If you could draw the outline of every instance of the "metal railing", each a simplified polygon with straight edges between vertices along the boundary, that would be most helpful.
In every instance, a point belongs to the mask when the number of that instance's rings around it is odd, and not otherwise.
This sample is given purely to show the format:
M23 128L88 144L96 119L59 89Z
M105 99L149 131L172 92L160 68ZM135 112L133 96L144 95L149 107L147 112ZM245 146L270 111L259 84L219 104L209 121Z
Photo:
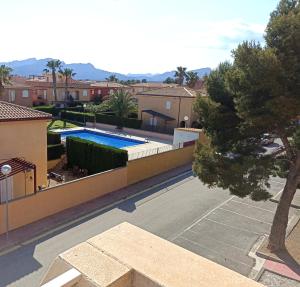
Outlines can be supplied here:
M183 143L180 143L176 145L167 145L151 149L146 149L142 151L134 153L129 153L128 156L128 160L133 160L141 158L150 156L161 153L167 152L172 150L176 150L184 147Z

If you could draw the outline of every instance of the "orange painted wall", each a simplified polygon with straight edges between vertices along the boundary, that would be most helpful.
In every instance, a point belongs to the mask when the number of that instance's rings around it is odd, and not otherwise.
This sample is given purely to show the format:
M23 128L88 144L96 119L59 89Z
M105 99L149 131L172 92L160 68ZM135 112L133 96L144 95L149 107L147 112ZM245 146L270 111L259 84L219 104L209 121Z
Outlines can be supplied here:
M125 167L101 173L50 188L36 194L17 200L11 201L9 204L9 222L10 230L20 227L72 207L88 201L124 187L127 185L127 168ZM5 215L5 204L0 204L0 234L5 232L4 213Z
M181 121L184 121L184 117L188 116L189 120L186 123L189 128L196 117L193 111L193 104L196 98L187 98L181 97L181 101L179 97L156 96L142 95L136 95L135 97L138 101L138 116L141 120L141 112L144 110L153 110L168 116L174 118L175 120L167 122L167 127L177 127ZM142 118L144 122L142 123L149 125L150 123L150 119L152 116L146 113L143 113ZM157 117L157 125L163 126L165 125L165 121ZM166 103L168 100L171 104L170 109L166 109ZM179 115L179 122L178 119L178 113ZM178 109L180 104L180 110Z
M47 120L31 120L27 121L22 121L0 122L0 162L11 158L18 157L30 162L36 165L36 174L37 186L47 185ZM14 194L22 195L21 190L17 190L18 186L22 186L22 191L24 186L24 177L16 176L14 179ZM33 183L28 173L27 180L28 178L28 187L27 194L33 192ZM20 184L17 182L20 181Z
M50 188L29 196L14 200L9 203L9 222L10 230L12 230L36 221L64 210L89 201L96 198L123 188L129 185L154 176L180 166L190 163L193 159L194 145L131 161L129 161L127 167L120 168L87 177L76 180ZM5 204L0 204L0 234L5 233L4 213L5 215Z
M138 159L128 162L128 184L132 184L140 181L154 176L172 169L192 162L193 160L193 154L195 147L194 145L183 148L162 153L151 156Z

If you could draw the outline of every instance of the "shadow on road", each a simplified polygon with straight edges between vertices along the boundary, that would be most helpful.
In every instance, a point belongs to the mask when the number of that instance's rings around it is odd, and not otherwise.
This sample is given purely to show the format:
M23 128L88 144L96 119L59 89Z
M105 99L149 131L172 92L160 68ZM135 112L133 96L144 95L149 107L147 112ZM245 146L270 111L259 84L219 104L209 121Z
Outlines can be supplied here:
M34 245L27 248L26 253L20 259L19 249L7 254L0 257L0 287L4 287L17 280L41 268L42 266L33 256L35 247ZM15 262L12 266L11 262Z
M158 187L151 188L143 193L126 200L124 202L105 208L105 205L108 205L114 202L110 202L114 197L105 196L95 200L91 203L85 203L80 206L81 215L82 219L78 218L78 213L76 213L76 207L73 208L72 212L66 211L69 217L67 222L76 221L66 226L66 222L60 223L61 229L57 223L56 230L42 237L7 254L0 256L0 287L6 286L20 279L25 276L34 272L43 267L34 257L34 251L37 245L76 226L86 222L115 208L118 208L127 212L133 212L136 208L136 202L137 202L150 196L155 196L163 193L193 178L192 176L192 172L181 175L168 182ZM120 190L115 193L120 197L123 191L123 197L128 196L128 192ZM130 187L135 189L135 193L139 192L142 188L138 189L137 187ZM86 213L81 213L83 208ZM33 236L42 235L40 234L36 234ZM55 216L60 216L56 214Z
M136 208L136 202L138 202L150 196L157 195L162 194L166 192L171 189L183 184L187 181L194 178L192 174L192 172L185 174L174 179L165 184L159 185L161 186L151 188L150 190L146 191L141 194L137 195L130 199L123 202L116 206L120 209L127 212L133 212Z

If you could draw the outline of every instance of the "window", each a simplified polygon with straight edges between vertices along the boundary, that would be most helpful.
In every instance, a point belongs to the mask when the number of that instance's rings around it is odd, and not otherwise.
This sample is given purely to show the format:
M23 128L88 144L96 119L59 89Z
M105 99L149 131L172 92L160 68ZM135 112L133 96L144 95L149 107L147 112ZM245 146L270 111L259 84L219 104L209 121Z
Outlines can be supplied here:
M111 96L114 92L114 90L112 89L110 89L109 93Z
M82 95L84 96L82 97L87 97L88 95L88 94L87 90L83 90Z
M46 101L47 97L47 90L44 90L43 93L44 98Z
M9 102L15 102L15 90L9 90Z
M98 90L98 95L101 95L101 89Z
M157 118L155 117L150 117L149 122L150 126L157 126Z
M166 109L170 110L171 108L171 102L170 101L166 101L165 106Z
M25 97L23 98L28 97L29 97L29 91L27 90L23 90L22 93L22 97Z

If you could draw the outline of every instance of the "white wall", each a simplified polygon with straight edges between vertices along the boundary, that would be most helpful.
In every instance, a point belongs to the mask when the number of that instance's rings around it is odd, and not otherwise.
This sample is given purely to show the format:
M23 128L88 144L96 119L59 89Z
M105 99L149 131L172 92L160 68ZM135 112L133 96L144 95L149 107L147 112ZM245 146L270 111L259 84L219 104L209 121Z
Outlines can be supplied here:
M199 138L199 135L201 131L199 129L199 132L193 130L193 131L178 129L174 129L173 145L176 145L180 143L187 142L200 139Z

